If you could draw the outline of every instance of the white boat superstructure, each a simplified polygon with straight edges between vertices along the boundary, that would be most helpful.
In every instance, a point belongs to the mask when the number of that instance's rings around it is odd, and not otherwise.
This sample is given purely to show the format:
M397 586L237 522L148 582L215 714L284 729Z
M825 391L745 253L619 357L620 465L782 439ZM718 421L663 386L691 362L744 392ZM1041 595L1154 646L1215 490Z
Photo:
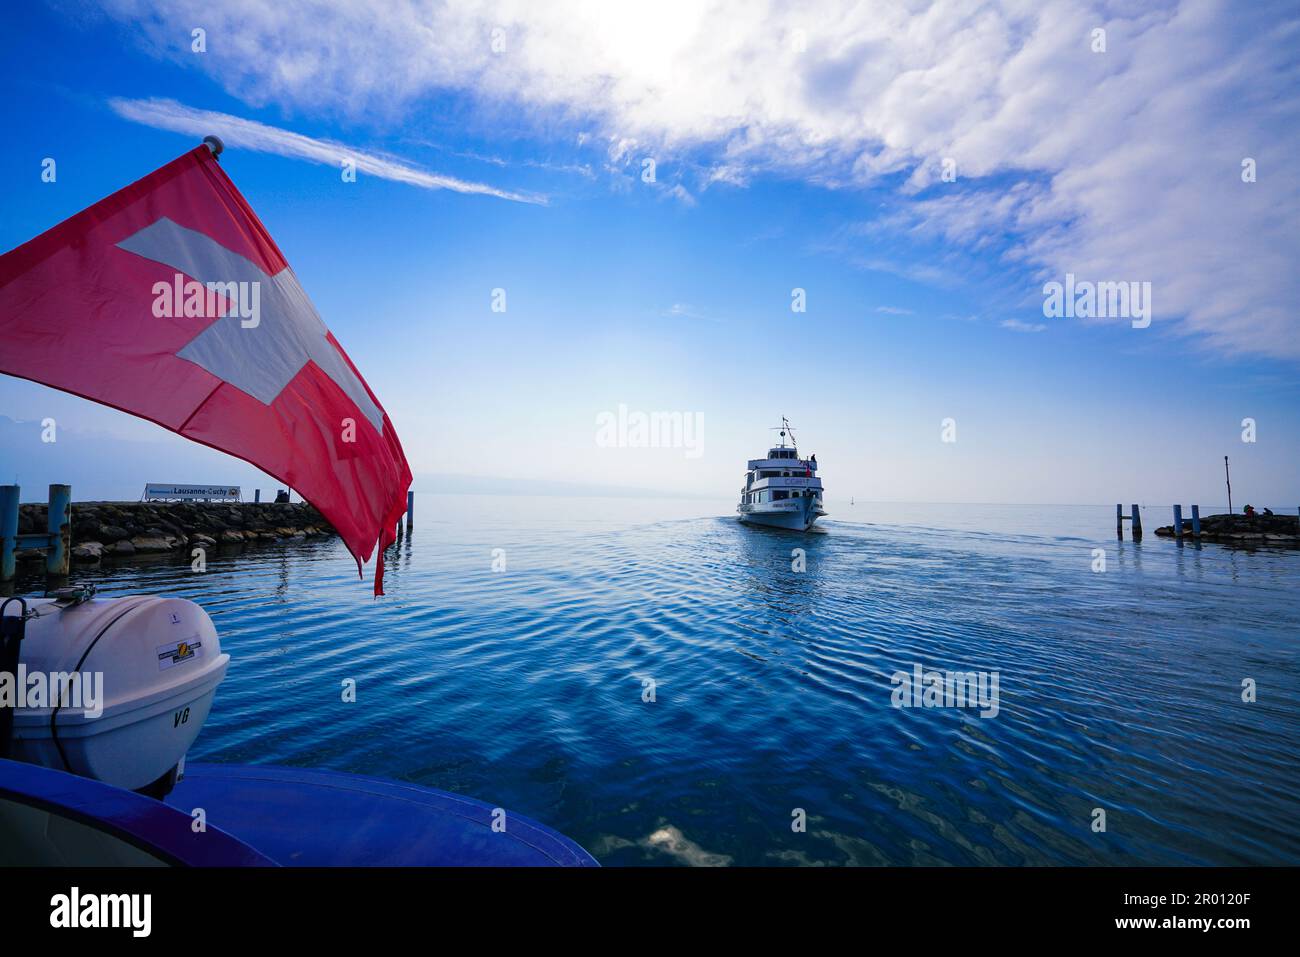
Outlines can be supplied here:
M806 460L799 457L792 428L784 416L781 425L773 430L780 432L780 445L770 448L766 458L749 460L737 512L741 521L773 527L802 531L809 529L824 514L822 480L816 474L818 466L815 454Z

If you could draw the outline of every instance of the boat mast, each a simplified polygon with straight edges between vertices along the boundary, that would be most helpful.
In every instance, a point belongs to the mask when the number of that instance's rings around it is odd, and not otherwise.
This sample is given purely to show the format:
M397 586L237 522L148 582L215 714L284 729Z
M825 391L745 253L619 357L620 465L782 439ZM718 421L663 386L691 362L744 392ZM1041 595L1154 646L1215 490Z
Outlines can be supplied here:
M772 431L779 431L781 440L779 448L786 448L785 438L788 432L793 446L797 448L797 442L790 424L787 417L782 416L782 425L778 427L772 427Z
M781 424L772 426L772 432L781 432L781 442L777 449L785 449L785 433L789 433L790 439L790 449L798 449L798 444L794 438L794 426L790 424L790 420L783 415L781 418Z

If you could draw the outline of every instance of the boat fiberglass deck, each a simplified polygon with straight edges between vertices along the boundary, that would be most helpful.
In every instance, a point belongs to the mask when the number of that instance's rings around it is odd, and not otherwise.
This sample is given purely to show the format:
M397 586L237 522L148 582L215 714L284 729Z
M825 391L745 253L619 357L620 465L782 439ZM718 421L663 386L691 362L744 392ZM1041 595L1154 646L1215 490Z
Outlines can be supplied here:
M530 819L469 798L411 784L334 772L289 768L192 764L164 801L73 774L20 762L0 760L0 864L79 866L155 864L197 866L597 866L596 860L574 842ZM196 833L194 809L203 808L205 829Z

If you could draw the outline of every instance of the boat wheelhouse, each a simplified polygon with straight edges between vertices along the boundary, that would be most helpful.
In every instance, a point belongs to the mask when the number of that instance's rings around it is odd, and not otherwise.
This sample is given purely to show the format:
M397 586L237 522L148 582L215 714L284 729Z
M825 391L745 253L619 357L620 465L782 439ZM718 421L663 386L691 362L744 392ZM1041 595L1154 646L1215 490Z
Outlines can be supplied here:
M794 434L788 420L783 416L781 426L773 429L780 432L780 444L769 449L766 458L749 460L737 510L740 520L744 522L801 531L807 531L818 518L827 514L823 506L823 487L821 478L816 475L818 466L815 455L803 460L799 457Z

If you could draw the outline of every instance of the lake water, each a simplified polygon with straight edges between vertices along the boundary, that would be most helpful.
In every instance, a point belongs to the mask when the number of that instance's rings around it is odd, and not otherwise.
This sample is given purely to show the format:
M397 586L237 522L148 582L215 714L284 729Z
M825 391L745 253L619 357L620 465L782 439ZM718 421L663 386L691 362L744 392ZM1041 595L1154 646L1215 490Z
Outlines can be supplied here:
M98 581L102 594L169 593L199 601L214 619L233 662L190 760L296 765L386 776L471 795L534 817L579 841L606 864L1300 864L1300 668L1299 551L1180 547L1150 534L1165 510L1148 512L1143 544L1114 541L1114 507L888 505L830 500L824 528L807 535L740 526L729 502L420 494L415 530L390 552L386 597L375 601L338 540L210 554L206 573L191 573L188 562L141 559L77 577ZM998 709L893 707L891 675L923 670L998 672ZM341 702L341 682L356 679L357 703ZM1254 679L1258 700L1242 702L1242 679ZM1107 550L1104 574L1091 570L1097 547ZM1097 807L1107 814L1104 834L1092 830ZM792 570L794 548L804 549L805 571ZM806 833L792 830L797 808L806 813ZM493 549L504 549L505 570L493 571Z

